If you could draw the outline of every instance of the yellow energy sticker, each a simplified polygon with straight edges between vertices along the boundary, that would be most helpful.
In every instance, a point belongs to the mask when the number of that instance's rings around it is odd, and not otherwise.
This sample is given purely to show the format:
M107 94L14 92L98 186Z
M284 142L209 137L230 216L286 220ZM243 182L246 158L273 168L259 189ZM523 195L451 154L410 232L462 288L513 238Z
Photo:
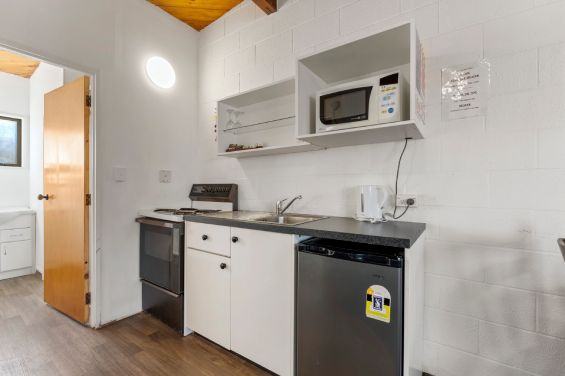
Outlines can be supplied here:
M367 289L366 296L366 310L365 312L367 317L373 319L388 323L390 323L391 311L391 296L389 292L385 287L378 285L373 285Z

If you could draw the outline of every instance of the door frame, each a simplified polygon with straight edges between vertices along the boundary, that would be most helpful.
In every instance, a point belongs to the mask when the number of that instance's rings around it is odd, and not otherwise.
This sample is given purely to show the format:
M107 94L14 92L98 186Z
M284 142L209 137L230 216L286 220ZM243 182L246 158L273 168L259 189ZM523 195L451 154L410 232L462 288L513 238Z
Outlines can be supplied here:
M92 196L89 212L89 289L91 297L90 311L88 325L93 328L99 328L101 325L101 284L100 275L101 255L97 250L97 228L96 224L97 218L97 184L96 173L97 159L96 134L97 92L96 87L98 70L73 63L45 53L42 54L32 51L25 47L18 47L10 44L0 39L0 48L10 51L28 56L37 60L57 67L71 69L82 73L90 78L91 99L89 133L89 156L90 160L89 169L89 189Z

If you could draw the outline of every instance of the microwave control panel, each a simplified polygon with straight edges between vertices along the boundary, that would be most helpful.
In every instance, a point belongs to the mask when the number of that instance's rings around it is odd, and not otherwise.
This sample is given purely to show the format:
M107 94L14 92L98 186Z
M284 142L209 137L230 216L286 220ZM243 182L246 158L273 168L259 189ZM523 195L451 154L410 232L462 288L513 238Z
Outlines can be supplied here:
M378 98L379 104L379 122L389 122L400 121L399 100L400 93L399 74L397 73L380 78L379 83L379 94Z

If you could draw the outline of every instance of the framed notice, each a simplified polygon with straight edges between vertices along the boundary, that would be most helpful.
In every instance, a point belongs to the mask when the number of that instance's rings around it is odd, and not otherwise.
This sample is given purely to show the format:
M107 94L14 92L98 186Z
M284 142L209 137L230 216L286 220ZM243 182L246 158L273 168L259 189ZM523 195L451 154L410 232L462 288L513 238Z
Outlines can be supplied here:
M477 63L466 65L456 66L442 69L442 116L443 120L452 120L485 115L488 101L488 91L490 87L490 64L484 60Z

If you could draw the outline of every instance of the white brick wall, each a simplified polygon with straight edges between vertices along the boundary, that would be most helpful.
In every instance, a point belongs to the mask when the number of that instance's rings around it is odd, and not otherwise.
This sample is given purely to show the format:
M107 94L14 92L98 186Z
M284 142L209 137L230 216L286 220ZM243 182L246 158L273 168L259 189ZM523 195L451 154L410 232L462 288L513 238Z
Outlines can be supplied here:
M561 376L565 367L565 341L560 339L514 328L485 322L481 322L479 332L479 343L480 355L489 359L537 374Z
M556 237L565 236L565 32L565 0L483 0L472 2L461 0L282 0L280 11L267 17L248 0L201 32L198 143L199 180L209 182L234 182L240 184L240 206L245 209L270 210L275 199L301 193L305 199L295 205L295 211L350 216L354 209L354 187L360 184L393 184L396 162L403 143L394 143L341 148L322 151L239 160L216 157L213 128L215 99L293 75L295 55L330 46L338 41L358 37L399 21L415 18L427 53L427 139L409 144L400 180L400 191L420 194L422 206L409 212L405 219L427 223L426 260L425 370L437 376L528 375L562 375L565 368L565 266L556 246ZM491 87L486 116L449 122L441 120L440 72L443 67L477 61L484 58L491 64Z

